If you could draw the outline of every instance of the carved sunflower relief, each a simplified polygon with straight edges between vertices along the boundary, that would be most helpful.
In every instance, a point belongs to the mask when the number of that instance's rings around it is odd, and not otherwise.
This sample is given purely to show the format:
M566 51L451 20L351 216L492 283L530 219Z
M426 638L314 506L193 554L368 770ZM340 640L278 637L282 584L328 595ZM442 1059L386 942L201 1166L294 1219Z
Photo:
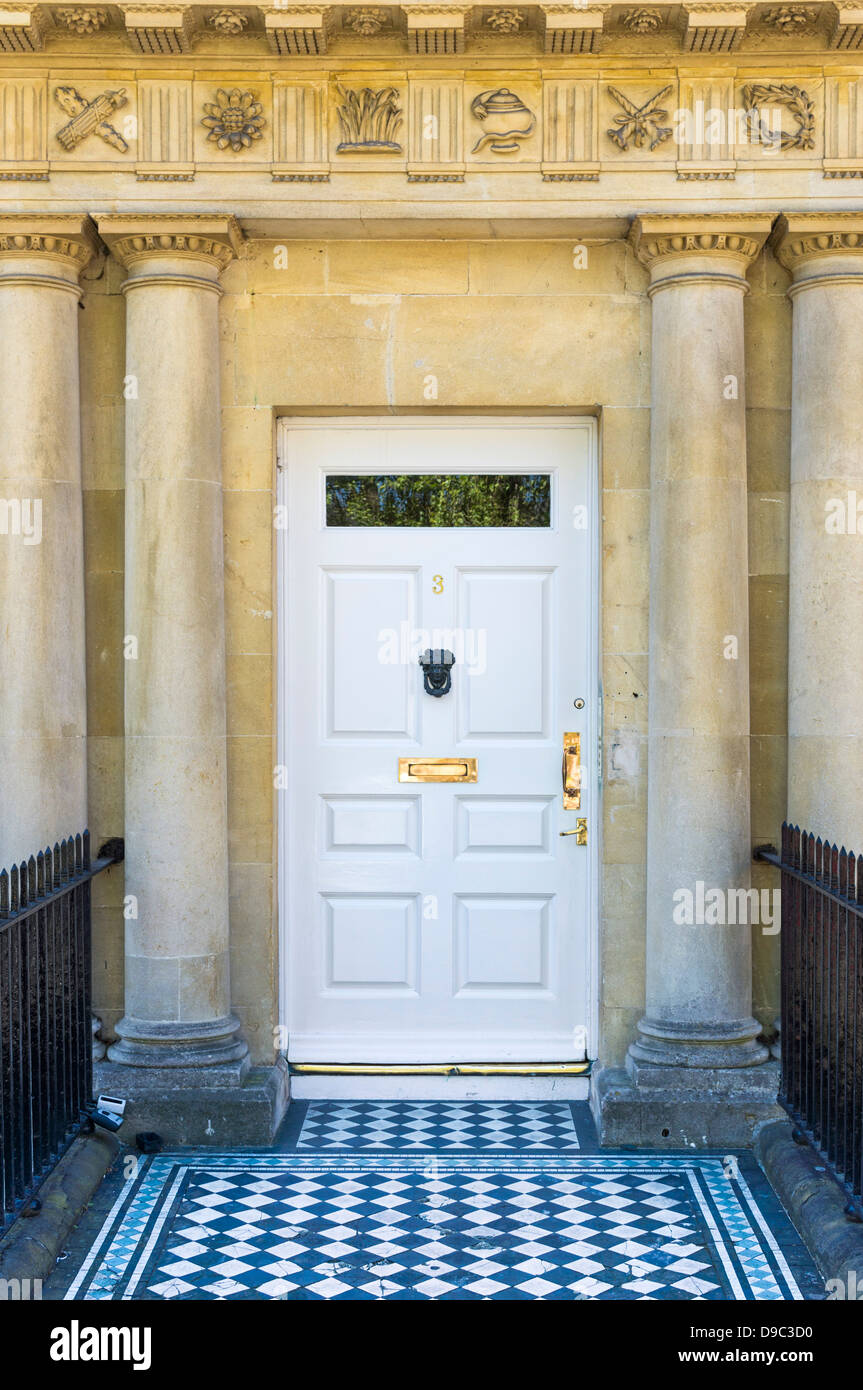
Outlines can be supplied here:
M256 100L254 93L235 89L217 89L215 100L204 104L205 114L201 122L208 130L207 140L214 143L219 150L230 150L236 153L251 147L253 143L261 138L265 121L262 104Z

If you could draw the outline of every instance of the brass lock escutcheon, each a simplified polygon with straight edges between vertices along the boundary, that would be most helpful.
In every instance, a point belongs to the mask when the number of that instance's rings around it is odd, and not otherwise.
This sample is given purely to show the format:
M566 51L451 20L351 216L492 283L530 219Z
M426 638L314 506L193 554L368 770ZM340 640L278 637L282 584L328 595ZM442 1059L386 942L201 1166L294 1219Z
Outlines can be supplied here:
M475 783L477 779L477 758L410 757L398 759L398 782L468 782Z
M580 809L581 799L580 732L566 732L563 737L563 761L562 765L563 809Z

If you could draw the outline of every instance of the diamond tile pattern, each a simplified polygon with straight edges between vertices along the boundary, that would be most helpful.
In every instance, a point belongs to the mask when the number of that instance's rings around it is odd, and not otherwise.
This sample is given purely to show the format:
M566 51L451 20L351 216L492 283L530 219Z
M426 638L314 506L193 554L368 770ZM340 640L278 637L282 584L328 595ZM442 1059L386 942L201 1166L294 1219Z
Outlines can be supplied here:
M719 1157L469 1153L451 1155L183 1151L152 1158L138 1177L130 1179L65 1296L99 1300L252 1299L351 1300L796 1299L802 1296L786 1259L738 1168L726 1172Z
M571 1106L565 1102L423 1102L311 1102L297 1144L298 1150L407 1151L451 1152L458 1151L531 1151L579 1149Z
M683 1177L567 1177L558 1172L379 1172L369 1169L355 1173L319 1172L286 1183L244 1172L221 1175L201 1173L189 1184L176 1216L171 1238L147 1277L147 1296L225 1298L248 1296L281 1297L302 1290L308 1299L488 1298L506 1294L520 1298L629 1297L724 1298L724 1283L706 1248Z

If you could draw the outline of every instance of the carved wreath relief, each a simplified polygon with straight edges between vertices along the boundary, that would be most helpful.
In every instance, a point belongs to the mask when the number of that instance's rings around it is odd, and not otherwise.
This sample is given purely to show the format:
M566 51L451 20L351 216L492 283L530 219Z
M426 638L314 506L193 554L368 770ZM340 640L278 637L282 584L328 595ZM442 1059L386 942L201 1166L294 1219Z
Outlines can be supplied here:
M106 119L114 110L126 104L125 89L104 92L89 102L72 86L60 86L55 89L55 100L73 118L58 131L56 137L64 149L71 151L91 134L95 133L108 144L122 153L128 152L129 146L125 139Z
M750 114L750 132L763 145L784 150L794 148L805 150L814 148L814 130L815 124L814 103L805 91L791 84L749 84L743 88L742 94L745 107ZM764 106L786 108L796 123L793 131L771 129L760 112Z

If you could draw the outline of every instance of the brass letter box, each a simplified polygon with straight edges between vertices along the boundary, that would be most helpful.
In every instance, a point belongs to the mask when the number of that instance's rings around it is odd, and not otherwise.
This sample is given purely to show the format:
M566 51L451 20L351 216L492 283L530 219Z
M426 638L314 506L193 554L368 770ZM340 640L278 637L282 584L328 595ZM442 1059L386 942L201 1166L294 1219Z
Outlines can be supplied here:
M408 758L399 758L399 782L468 782L475 783L477 779L477 758L449 758L416 756Z

